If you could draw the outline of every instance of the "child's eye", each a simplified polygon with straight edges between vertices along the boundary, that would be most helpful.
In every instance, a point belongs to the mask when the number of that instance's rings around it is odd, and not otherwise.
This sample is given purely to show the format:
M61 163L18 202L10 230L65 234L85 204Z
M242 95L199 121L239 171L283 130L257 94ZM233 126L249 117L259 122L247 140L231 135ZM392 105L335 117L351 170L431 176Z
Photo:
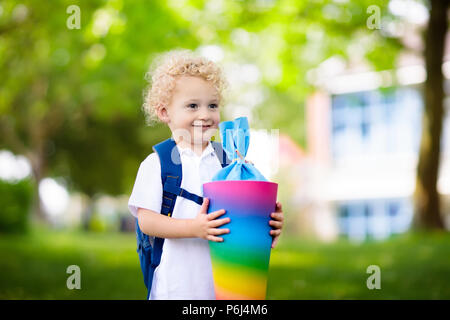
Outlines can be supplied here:
M197 106L197 104L190 104L189 103L188 108L196 108Z
M210 107L214 109L219 107L218 106L217 104L216 104L211 104Z

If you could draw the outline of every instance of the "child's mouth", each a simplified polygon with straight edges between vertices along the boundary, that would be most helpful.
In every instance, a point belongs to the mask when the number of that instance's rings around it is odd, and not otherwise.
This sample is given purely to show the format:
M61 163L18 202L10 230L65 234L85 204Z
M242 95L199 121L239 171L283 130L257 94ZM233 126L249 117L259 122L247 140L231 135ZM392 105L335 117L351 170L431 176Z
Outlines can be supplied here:
M207 126L205 125L201 126L197 125L193 125L194 128L200 128L204 131L212 127L210 126L212 125L207 125Z

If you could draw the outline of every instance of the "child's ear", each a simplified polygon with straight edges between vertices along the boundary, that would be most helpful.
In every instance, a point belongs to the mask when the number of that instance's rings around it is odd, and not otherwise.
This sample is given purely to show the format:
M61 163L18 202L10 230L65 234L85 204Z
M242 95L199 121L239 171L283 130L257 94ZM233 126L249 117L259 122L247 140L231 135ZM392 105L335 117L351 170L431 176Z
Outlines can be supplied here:
M162 122L166 123L166 124L170 122L170 119L168 114L167 109L166 107L161 107L157 109L157 114L159 118Z

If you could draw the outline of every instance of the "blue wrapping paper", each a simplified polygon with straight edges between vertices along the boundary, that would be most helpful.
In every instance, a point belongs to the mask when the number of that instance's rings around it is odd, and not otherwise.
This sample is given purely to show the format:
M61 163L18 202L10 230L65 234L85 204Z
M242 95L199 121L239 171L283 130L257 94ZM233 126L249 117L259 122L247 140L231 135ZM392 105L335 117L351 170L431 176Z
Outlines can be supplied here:
M222 146L228 157L232 162L227 166L219 171L212 179L212 181L237 180L268 181L251 163L245 162L245 158L249 146L250 138L250 131L247 117L239 117L232 121L227 121L219 123L220 134L222 141ZM240 154L240 155L235 151L237 150Z

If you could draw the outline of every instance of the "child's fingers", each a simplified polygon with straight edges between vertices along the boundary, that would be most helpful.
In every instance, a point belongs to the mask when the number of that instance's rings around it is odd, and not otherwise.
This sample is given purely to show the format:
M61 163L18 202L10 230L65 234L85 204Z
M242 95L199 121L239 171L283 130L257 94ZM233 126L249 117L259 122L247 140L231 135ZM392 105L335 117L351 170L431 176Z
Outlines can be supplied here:
M284 216L282 212L273 212L272 214L271 212L271 217L275 220L279 221L283 221L284 220Z
M276 208L275 206L276 212L282 212L282 204L280 202L276 202Z
M275 248L275 247L278 242L279 237L278 236L274 238L273 239L272 243L271 248Z
M281 230L279 229L274 229L276 230L272 230L271 229L270 234L272 237L276 237L280 235L281 234Z
M270 220L269 223L271 226L277 229L281 229L283 225L283 223L278 221L272 220Z
M223 228L225 229L214 228L212 228L208 230L208 234L211 235L215 236L217 235L221 235L229 233L229 229Z
M201 207L200 210L201 213L205 213L206 214L208 209L209 203L209 198L203 198L203 202Z
M220 210L219 210L212 212L208 214L208 218L209 220L213 220L220 216L221 215L222 215L226 212L224 211L226 210L222 209Z
M221 219L217 219L210 221L208 225L212 228L216 228L221 226L225 224L230 222L230 218L225 218Z
M207 238L207 240L215 242L223 242L223 238L214 236L212 235L208 235Z

